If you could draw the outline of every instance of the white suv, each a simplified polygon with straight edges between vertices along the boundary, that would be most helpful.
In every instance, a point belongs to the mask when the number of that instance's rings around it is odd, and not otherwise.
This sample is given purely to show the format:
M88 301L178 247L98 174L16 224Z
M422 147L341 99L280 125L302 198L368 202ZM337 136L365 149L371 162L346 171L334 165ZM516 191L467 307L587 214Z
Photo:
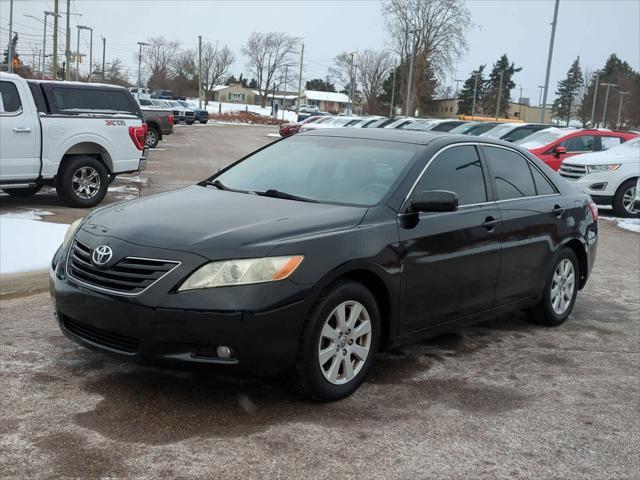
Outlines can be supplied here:
M581 190L590 195L597 204L612 206L616 215L623 217L631 217L640 215L640 210L634 207L634 200L636 193L636 186L640 173L640 138L636 138L608 150L574 156L563 161L558 173L567 180L575 183Z

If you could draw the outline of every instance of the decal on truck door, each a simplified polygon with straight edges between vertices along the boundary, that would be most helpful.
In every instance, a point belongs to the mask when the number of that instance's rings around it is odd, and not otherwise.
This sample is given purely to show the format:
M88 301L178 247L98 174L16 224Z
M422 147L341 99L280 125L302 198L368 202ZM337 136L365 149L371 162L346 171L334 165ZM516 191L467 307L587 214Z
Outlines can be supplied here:
M107 126L126 126L126 124L124 120L105 120L106 127Z

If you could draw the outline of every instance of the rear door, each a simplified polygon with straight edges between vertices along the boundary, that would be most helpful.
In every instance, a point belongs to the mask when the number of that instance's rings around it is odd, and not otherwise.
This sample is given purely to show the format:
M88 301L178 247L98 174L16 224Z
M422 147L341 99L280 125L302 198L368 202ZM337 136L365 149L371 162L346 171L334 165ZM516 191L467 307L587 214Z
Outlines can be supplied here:
M426 190L445 190L457 193L459 200L459 210L453 212L433 213L408 213L402 214L399 223L400 247L402 259L402 292L401 305L402 331L406 333L453 320L466 315L491 308L494 303L494 293L500 257L500 213L489 192L487 176L475 145L459 145L445 148L435 155L417 183L411 195Z
M555 189L543 172L517 151L503 147L483 145L482 149L492 180L502 221L500 232L500 238L502 246L501 261L496 290L496 305L502 305L537 293L542 286L566 221L564 200Z
M25 84L7 80L0 80L0 180L5 181L34 179L39 175L40 161L39 155L38 126L33 109L35 105L28 103L30 92L24 88Z

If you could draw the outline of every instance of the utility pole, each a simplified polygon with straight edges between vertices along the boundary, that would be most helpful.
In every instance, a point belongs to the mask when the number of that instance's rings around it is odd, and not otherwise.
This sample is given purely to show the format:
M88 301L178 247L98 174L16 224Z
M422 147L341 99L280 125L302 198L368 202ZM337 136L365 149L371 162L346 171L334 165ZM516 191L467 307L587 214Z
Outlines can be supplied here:
M395 110L394 106L395 96L396 75L397 69L397 60L394 65L393 76L392 90L391 97L390 109L389 118L394 118L395 114Z
M8 66L8 73L13 73L13 29L12 31L13 23L13 0L10 0L9 26L9 35L8 54L7 58Z
M142 47L145 46L149 46L149 44L144 42L136 42L139 46L138 67L137 85L138 89L141 87L141 67Z
M407 91L407 95L405 103L405 116L409 116L410 106L412 94L412 89L413 71L415 51L415 34L420 30L414 29L408 32L409 34L413 34L412 43L410 62L409 71Z
M475 108L477 95L478 85L479 71L476 71L474 85L474 93L472 103L471 117L473 117L475 113Z
M66 37L65 60L65 80L70 80L70 70L71 50L70 52L71 44L70 13L70 6L71 0L67 0L66 5Z
M459 83L462 82L464 82L464 80L460 79L454 79L455 83L456 81L456 86L455 95L454 95L457 100L458 97L459 87Z
M622 109L623 105L623 97L626 95L630 95L631 93L632 92L624 91L619 91L620 100L619 104L618 115L616 125L616 129L620 129L620 125Z
M350 55L351 55L350 82L351 83L350 88L350 96L349 111L349 115L353 115L353 111L354 83L355 72L354 67L354 60L356 53L357 52L351 52Z
M604 105L602 120L602 128L606 128L606 118L608 102L610 87L617 87L617 85L612 83L602 83L599 85L608 87L606 89Z
M285 107L287 92L288 69L288 65L285 66L285 71L284 90L282 104L282 118L284 121L285 117Z
M101 36L102 40L103 47L102 50L102 83L104 83L106 74L105 70L106 66L106 38Z
M299 109L301 93L302 69L303 70L304 48L304 42L302 45L301 51L301 55L299 73L299 79L298 92L296 108L296 115L300 114L299 113Z
M549 83L550 72L552 60L556 28L557 24L557 20L559 5L559 0L555 0L554 17L553 17L551 37L549 47L545 80L544 91L542 105L540 112L540 123L544 123L545 112L546 108L547 99Z
M496 114L496 120L498 120L500 112L500 106L502 93L504 72L502 70L500 73L499 87L497 99Z
M595 72L596 76L594 94L592 106L591 117L590 119L591 127L595 127L595 115L596 105L598 93L599 85L600 71L598 70Z
M76 58L76 70L75 81L78 82L79 80L79 69L80 49L79 51L80 45L80 28L78 24L77 27L77 39Z
M53 78L57 80L58 74L58 27L59 29L58 20L59 16L60 18L59 9L59 0L54 0L54 18L53 31L54 29L53 38L53 51L52 62Z
M519 119L522 120L522 92L523 90L522 85L519 85L520 94L519 97Z
M79 51L79 46L80 30L90 30L90 44L89 61L89 65L88 82L90 82L92 78L92 54L93 40L92 42L93 34L93 29L90 27L81 25L77 25L78 33L78 47L77 49L78 57L80 56ZM77 82L79 72L76 72L76 80Z
M203 95L202 86L202 37L200 34L198 37L198 88L199 108L202 108Z

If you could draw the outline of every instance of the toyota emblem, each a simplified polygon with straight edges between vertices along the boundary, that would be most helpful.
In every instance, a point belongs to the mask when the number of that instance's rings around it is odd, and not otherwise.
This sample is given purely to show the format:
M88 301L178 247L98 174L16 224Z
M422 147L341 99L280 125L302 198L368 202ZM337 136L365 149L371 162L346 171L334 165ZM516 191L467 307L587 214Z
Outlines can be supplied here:
M100 245L93 250L92 257L92 261L95 265L99 266L103 266L107 264L111 259L113 255L113 251L109 246L105 245Z

